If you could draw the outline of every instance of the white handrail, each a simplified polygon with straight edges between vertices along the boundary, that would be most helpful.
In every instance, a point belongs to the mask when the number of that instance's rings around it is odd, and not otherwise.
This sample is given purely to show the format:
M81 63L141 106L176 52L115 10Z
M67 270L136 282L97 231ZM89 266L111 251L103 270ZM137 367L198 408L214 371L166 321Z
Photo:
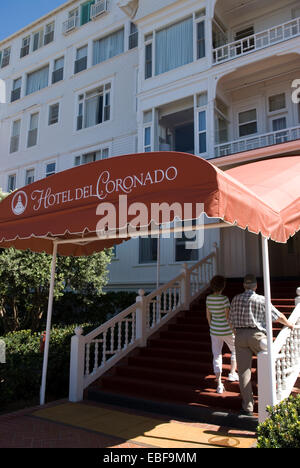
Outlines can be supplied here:
M213 61L214 65L226 62L234 59L273 45L290 39L300 35L300 18L297 18L284 23L239 40L221 46L213 50Z
M274 361L276 380L276 405L289 396L300 373L300 297L297 297L295 302L296 306L293 312L289 318L290 322L295 325L295 329L291 330L286 327L282 329L276 339L272 344L273 348ZM262 422L267 418L266 406L270 405L270 396L272 392L270 385L269 379L267 378L269 361L266 352L262 352L258 354L258 391L259 413L259 421ZM300 296L300 288L298 288L296 293Z
M273 132L257 135L220 144L215 146L215 157L221 157L245 151L247 151L268 146L270 146L300 139L300 125L295 127L289 128Z
M106 372L135 348L139 346L145 346L148 338L154 333L165 323L173 317L180 311L188 308L190 304L202 291L206 289L212 276L217 273L217 246L215 251L189 268L184 264L183 272L167 283L145 297L144 291L140 290L136 303L132 305L102 325L85 336L82 335L82 329L76 329L71 344L70 383L70 390L69 397L70 401L81 401L84 389Z

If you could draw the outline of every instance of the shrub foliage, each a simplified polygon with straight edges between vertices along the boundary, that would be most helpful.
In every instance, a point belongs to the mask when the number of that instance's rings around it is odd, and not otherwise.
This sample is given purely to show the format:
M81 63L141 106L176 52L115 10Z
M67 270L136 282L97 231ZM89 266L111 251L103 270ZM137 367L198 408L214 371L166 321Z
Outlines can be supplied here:
M273 408L268 407L269 416L266 421L258 426L258 448L300 448L300 394L295 397L291 396Z

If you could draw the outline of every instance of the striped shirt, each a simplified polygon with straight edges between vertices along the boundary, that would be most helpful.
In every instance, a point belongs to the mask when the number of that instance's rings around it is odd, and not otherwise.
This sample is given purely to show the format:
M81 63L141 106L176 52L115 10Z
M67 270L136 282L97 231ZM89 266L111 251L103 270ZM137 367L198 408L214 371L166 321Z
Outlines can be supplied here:
M257 294L252 290L246 290L245 292L234 297L231 307L229 318L234 328L257 328L266 334L265 300L265 297ZM272 305L272 318L274 322L279 318L280 312Z
M223 336L231 335L232 331L228 322L226 318L226 309L230 308L230 303L228 297L220 294L216 295L212 294L207 297L206 302L206 306L211 316L210 327L210 335Z

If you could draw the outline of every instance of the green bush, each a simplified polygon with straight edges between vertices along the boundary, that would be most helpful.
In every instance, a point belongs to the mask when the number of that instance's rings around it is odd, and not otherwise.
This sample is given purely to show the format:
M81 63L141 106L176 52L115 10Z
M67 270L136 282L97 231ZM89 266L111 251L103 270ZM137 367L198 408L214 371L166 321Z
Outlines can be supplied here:
M5 404L21 400L32 400L39 397L43 360L43 355L40 351L40 333L33 333L30 329L9 333L0 339L5 340L6 348L6 364L0 364L0 410L5 409ZM69 375L70 351L71 338L77 325L74 324L63 328L52 328L51 333L47 379L47 394L54 398L63 398L68 395ZM88 333L100 324L90 324L86 323L81 325L84 330L84 334Z
M258 426L258 448L300 448L300 395L294 397L292 396L282 402L273 408L269 407L267 409L270 416L269 416L267 420Z

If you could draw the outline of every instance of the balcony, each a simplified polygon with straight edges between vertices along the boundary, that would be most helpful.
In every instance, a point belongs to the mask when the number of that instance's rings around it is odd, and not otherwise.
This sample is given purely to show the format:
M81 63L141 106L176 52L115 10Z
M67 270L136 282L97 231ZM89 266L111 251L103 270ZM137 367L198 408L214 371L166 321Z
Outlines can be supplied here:
M99 0L101 1L97 1L95 4L91 5L90 15L91 19L95 19L107 11L107 1L105 0Z
M73 16L63 23L63 34L65 34L65 35L75 30L79 27L79 16Z
M220 64L254 52L291 39L300 36L300 17L292 20L247 37L241 39L218 47L213 50L213 61L214 65Z
M215 157L217 158L226 156L247 151L254 150L260 148L279 144L300 139L300 124L299 126L278 131L254 136L225 143L215 146Z

